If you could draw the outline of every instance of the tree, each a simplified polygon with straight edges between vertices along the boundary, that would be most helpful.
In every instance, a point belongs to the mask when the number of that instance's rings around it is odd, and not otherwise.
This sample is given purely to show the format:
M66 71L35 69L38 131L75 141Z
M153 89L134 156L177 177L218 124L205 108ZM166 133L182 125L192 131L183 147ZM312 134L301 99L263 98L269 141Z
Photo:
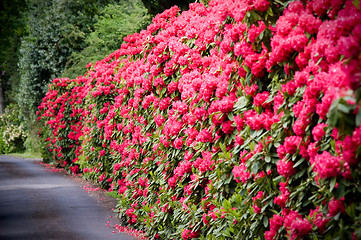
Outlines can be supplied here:
M47 89L47 86L53 79L61 76L70 56L73 52L80 51L86 46L84 42L85 36L91 32L96 19L95 17L101 7L107 5L112 0L100 0L96 1L88 0L79 1L69 0L29 0L27 10L26 19L28 31L28 35L22 39L19 62L21 77L16 99L20 107L22 114L27 118L34 116L36 109Z
M0 2L0 26L2 26L0 29L0 100L0 114L3 113L5 107L9 102L13 100L10 90L15 87L19 78L17 65L18 59L18 53L21 37L25 35L26 31L26 27L23 14L26 8L26 4L25 0L4 0Z
M140 0L134 1L124 1L120 3L113 3L109 4L102 9L96 17L96 21L94 25L94 31L84 36L84 43L86 47L80 51L74 51L66 63L66 64L63 74L64 77L75 78L76 76L84 74L86 64L102 59L112 52L113 52L120 47L124 37L130 34L137 32L150 23L150 17L147 13L147 9L145 8Z

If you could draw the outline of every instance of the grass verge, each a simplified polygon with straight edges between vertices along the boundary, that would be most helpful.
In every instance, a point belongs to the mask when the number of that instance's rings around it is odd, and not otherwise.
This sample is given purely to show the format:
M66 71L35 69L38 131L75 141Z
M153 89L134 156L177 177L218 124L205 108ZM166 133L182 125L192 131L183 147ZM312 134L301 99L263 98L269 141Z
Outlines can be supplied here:
M18 157L25 158L34 158L41 159L41 154L39 153L29 152L26 152L22 153L12 153L8 155Z

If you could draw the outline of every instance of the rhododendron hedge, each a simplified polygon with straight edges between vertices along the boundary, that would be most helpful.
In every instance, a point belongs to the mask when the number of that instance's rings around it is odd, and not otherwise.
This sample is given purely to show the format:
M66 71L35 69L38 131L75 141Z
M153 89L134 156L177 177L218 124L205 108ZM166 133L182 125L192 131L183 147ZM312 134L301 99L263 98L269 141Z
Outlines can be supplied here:
M73 172L79 172L119 196L119 216L136 229L141 230L151 239L276 239L361 238L361 204L360 159L361 147L360 108L361 52L361 13L357 2L336 0L287 2L260 0L214 0L206 7L200 3L190 4L190 10L182 12L174 7L156 16L146 30L126 37L120 49L95 64L89 64L87 73L75 79L55 79L39 108L39 119L45 123L40 133L44 139L50 156L57 162Z

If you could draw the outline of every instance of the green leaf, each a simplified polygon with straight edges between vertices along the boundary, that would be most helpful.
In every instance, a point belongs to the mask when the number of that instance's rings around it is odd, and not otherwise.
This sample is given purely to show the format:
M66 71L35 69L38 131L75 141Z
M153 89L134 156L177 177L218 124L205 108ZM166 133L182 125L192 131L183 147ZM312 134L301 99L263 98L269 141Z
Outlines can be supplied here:
M224 144L220 143L220 147L222 151L222 152L226 153L227 152L226 147Z
M304 162L304 160L306 159L302 158L301 159L297 161L294 165L294 169L295 168Z
M341 183L340 183L337 188L335 192L335 195L336 199L339 199L345 195L345 185Z
M264 216L263 219L263 224L265 228L267 228L269 223L268 217L266 216Z
M227 115L229 120L232 121L234 121L234 117L232 112L229 112Z
M355 122L356 126L359 127L361 123L361 110L359 109L356 115Z
M359 2L361 1L357 0L354 0L353 3L357 9L361 9L359 7Z
M348 113L352 110L352 107L347 105L341 104L339 104L338 107L338 109L342 112L347 114Z
M258 173L259 167L260 167L260 163L256 161L256 162L253 163L252 168L252 172L254 173Z
M336 184L336 180L337 180L335 177L331 179L330 184L330 191L331 193L334 188Z

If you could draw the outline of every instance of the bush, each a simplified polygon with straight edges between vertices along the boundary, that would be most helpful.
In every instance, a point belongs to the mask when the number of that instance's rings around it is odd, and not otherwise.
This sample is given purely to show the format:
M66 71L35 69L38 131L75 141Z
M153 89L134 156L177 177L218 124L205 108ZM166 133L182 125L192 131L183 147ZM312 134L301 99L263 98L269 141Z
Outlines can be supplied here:
M73 171L80 168L84 176L119 194L119 216L139 230L144 230L151 239L198 239L361 238L360 172L361 135L360 86L361 39L360 9L350 1L336 1L320 5L316 0L308 2L231 1L210 1L208 9L200 3L190 4L190 10L181 13L174 7L156 16L146 30L126 37L120 49L93 65L84 76L73 79L55 79L39 109L40 118L44 123L43 136L53 157Z
M7 153L5 154L16 152L21 152L25 150L24 141L25 143L28 133L24 124L18 117L19 115L18 107L14 104L10 104L5 110L4 114L0 115L0 153Z

